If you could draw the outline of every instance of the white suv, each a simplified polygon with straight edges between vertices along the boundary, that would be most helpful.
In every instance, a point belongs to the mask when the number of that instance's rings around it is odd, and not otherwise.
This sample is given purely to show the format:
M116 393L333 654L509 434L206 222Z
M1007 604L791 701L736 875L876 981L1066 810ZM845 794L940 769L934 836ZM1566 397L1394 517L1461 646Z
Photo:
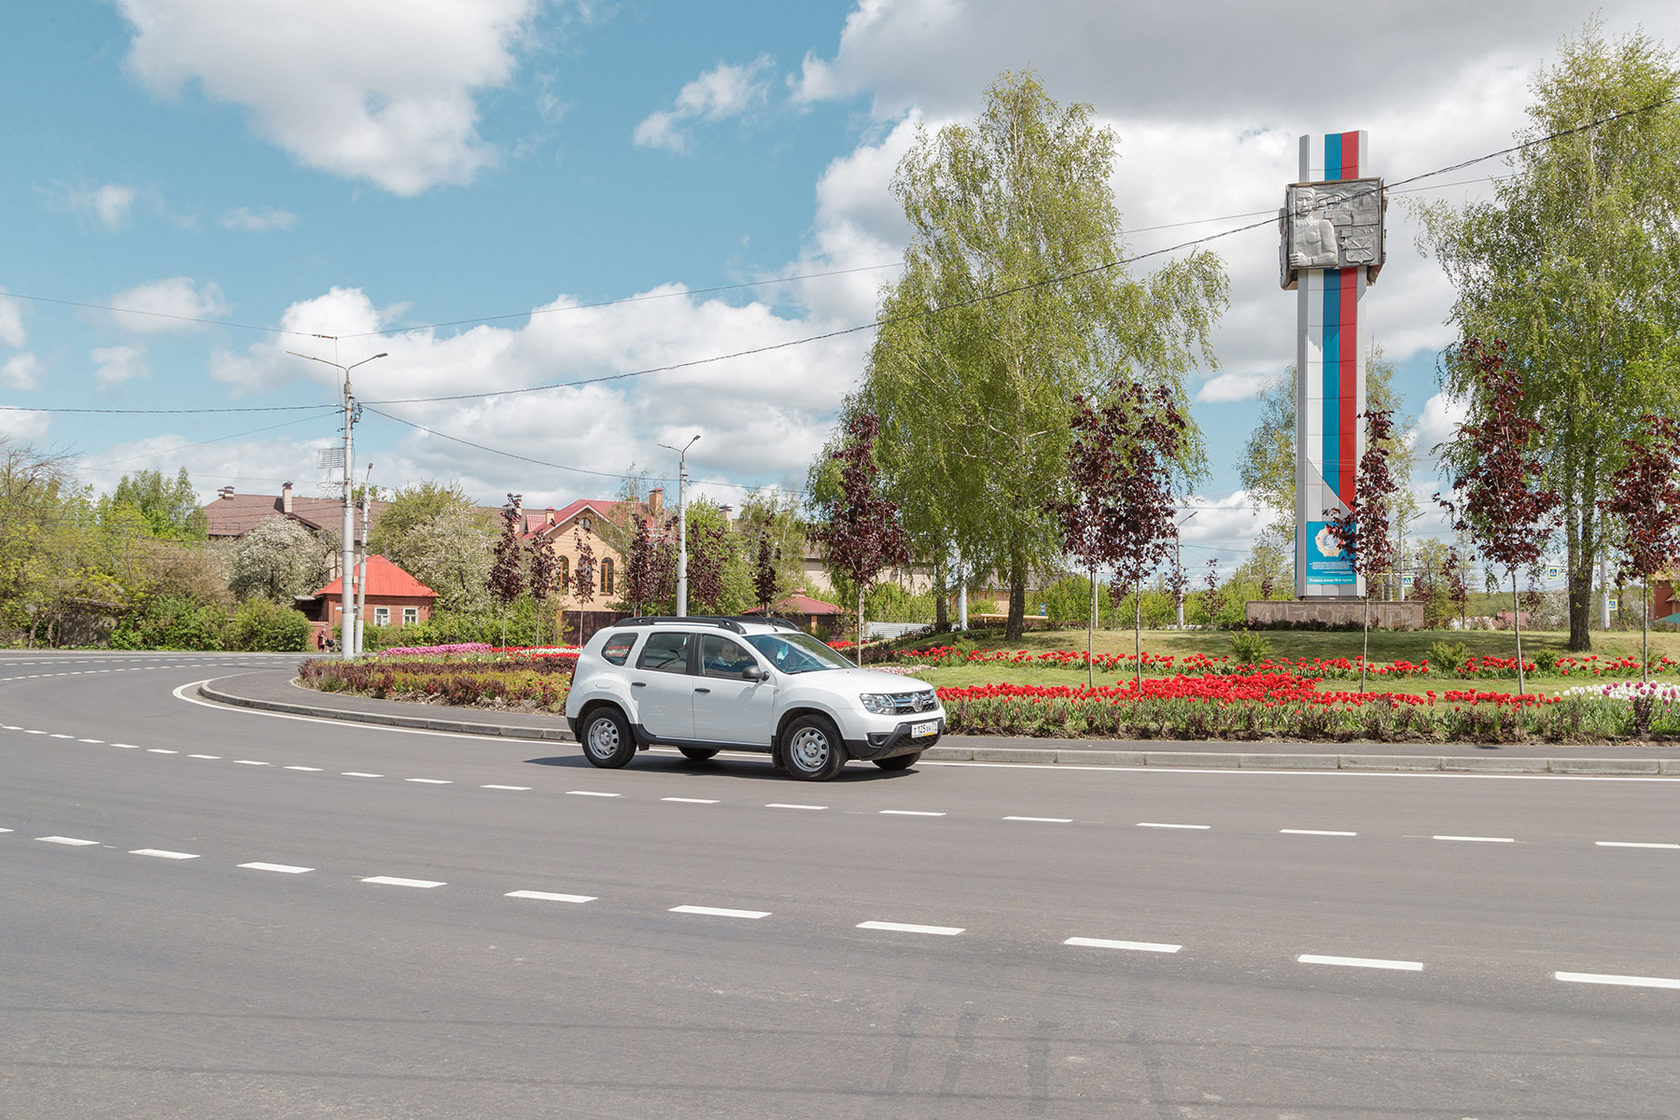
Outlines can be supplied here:
M838 774L848 758L871 761L884 770L901 770L913 764L945 731L945 714L933 688L925 683L857 666L825 644L784 620L743 617L630 618L596 634L579 655L565 713L587 759L598 767L617 768L654 742L676 746L690 759L709 759L724 747L764 751L795 778L822 782Z

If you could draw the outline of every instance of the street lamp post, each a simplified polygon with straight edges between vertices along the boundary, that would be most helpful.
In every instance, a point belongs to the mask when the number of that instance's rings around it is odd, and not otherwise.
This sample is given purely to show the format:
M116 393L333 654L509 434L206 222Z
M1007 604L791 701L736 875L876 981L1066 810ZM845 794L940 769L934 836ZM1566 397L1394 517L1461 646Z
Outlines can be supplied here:
M347 366L311 355L288 351L290 355L321 362L341 371L343 375L344 444L343 483L344 490L341 527L341 629L340 652L344 660L354 656L355 601L353 583L355 539L353 488L352 430L355 406L349 373L360 365L389 356L382 352Z
M1184 593L1179 530L1190 520L1194 518L1199 511L1192 511L1189 515L1176 523L1174 544L1175 568L1174 576L1175 584L1176 616L1177 629L1182 631L1184 627L1183 609L1184 605Z
M686 504L685 499L686 477L686 451L701 437L697 433L682 448L661 444L660 447L679 452L679 549L677 579L677 594L676 617L687 617L688 565L686 534Z

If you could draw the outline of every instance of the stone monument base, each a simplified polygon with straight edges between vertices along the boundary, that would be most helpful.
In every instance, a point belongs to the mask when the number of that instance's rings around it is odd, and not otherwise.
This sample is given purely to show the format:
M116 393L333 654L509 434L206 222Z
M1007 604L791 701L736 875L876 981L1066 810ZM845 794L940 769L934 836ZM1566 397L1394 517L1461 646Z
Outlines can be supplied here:
M1367 604L1361 599L1249 600L1245 608L1246 622L1253 627L1286 626L1362 627ZM1417 601L1373 601L1369 604L1371 629L1422 629L1425 625L1424 603Z

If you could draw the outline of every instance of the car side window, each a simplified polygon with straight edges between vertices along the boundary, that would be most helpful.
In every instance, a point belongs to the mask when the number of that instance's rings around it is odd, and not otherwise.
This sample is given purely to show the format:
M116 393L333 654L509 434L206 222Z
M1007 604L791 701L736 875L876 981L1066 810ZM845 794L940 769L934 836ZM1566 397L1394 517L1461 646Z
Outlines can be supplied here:
M744 647L724 636L703 635L700 640L701 671L704 676L735 679L743 679L746 671L757 667L757 662Z
M687 673L688 651L692 635L688 633L657 632L649 635L637 660L637 669L679 673Z
M601 655L603 659L615 665L620 666L624 665L635 642L636 634L624 632L609 635L601 649Z

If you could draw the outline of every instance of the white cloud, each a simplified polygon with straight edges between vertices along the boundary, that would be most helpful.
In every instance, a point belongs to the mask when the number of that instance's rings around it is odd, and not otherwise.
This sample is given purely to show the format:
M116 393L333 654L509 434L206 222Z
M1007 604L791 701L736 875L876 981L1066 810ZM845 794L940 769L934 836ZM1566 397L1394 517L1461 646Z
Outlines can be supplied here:
M96 386L102 390L117 386L138 377L148 376L149 371L145 362L145 349L137 347L122 345L92 350L90 355L97 367L95 375Z
M206 282L201 286L189 277L182 276L148 282L118 293L111 298L110 305L123 310L109 312L110 319L117 326L132 333L151 334L197 330L207 321L225 317L231 309L224 299L220 286L213 282Z
M468 183L495 155L478 137L476 93L506 85L516 68L515 52L537 7L537 0L360 0L352 5L333 0L116 0L135 31L127 65L152 92L173 98L190 83L208 99L244 107L253 130L307 166L352 179L365 179L392 193L412 197L439 183Z
M0 436L4 436L27 443L43 439L47 433L49 425L49 417L47 413L30 410L0 410Z
M0 368L0 386L17 391L30 391L39 388L39 377L43 370L42 362L32 353L27 352L11 356Z
M740 115L765 102L768 95L768 73L774 64L769 55L761 55L745 66L723 63L685 84L676 97L674 109L656 111L639 123L632 137L636 145L677 151L685 151L689 141L681 126L687 122L698 120L713 122Z
M230 230L260 232L289 229L298 222L297 215L271 206L256 208L239 207L224 214L220 220L221 227Z
M108 229L117 229L125 225L136 196L134 188L113 184L109 184L97 188L66 190L65 203L72 211L92 214Z
M15 348L21 348L26 344L27 334L23 322L21 305L15 300L0 292L0 342Z

